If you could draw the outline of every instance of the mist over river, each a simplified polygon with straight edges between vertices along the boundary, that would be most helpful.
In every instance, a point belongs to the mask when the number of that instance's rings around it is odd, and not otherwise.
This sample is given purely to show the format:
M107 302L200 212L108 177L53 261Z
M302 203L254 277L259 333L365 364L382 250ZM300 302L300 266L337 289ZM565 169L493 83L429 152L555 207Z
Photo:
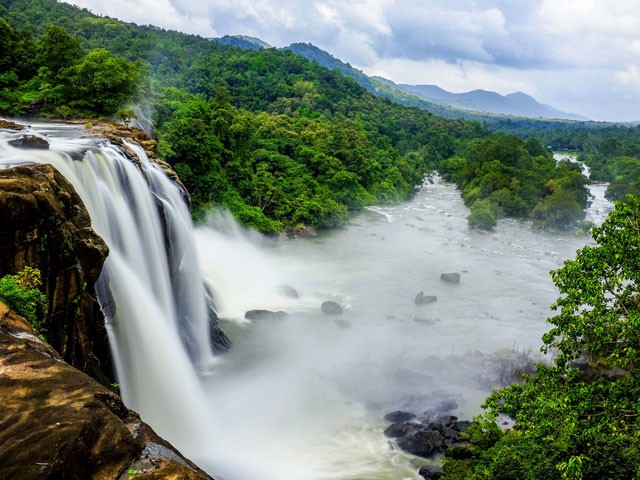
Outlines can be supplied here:
M561 235L535 230L526 222L502 220L493 233L473 231L467 228L468 211L454 186L435 179L428 181L412 201L400 205L373 207L353 217L348 227L324 233L313 239L268 240L242 230L223 214L195 232L203 276L213 288L222 325L234 342L232 351L220 358L204 385L216 420L211 458L203 466L223 480L274 479L418 479L417 467L427 462L394 449L382 432L388 425L382 415L393 410L426 411L446 401L456 406L450 413L469 419L481 411L480 404L491 388L508 379L504 359L537 355L551 306L558 294L548 274L590 240L587 236ZM289 312L285 320L244 320L244 313L254 308ZM320 304L331 299L344 306L344 313L336 318L320 313ZM605 201L594 201L588 217L600 223L611 206ZM438 297L435 303L416 307L413 300L418 292ZM293 285L301 298L295 299L278 294L278 285ZM442 272L460 272L460 284L450 284L439 279Z

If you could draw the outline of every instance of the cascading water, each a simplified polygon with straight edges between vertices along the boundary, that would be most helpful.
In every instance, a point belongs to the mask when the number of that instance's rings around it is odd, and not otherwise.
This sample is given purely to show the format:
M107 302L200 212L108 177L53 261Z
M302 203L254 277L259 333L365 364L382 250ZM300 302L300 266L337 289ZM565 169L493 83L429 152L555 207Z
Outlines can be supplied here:
M138 155L139 165L134 164L120 148L105 142L87 145L87 140L58 140L53 138L50 151L22 151L2 143L1 162L7 164L29 163L51 163L73 184L90 214L94 230L108 243L109 254L96 287L98 298L105 314L123 399L128 406L141 413L142 418L186 454L195 460L207 457L207 441L213 422L196 370L208 370L213 362L209 340L208 312L193 239L193 229L182 192L156 165L150 162L141 147L129 145Z

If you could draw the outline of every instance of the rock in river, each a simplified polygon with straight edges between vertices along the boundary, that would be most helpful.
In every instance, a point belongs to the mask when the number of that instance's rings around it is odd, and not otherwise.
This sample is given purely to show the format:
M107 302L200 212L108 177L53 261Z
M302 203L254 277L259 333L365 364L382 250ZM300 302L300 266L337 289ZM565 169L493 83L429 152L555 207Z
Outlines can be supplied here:
M417 305L423 305L433 303L437 301L438 297L433 295L424 295L424 291L420 291L416 296L414 302Z
M440 276L441 280L451 283L459 283L460 281L460 273L456 272L451 272L449 273L442 273Z
M338 315L343 313L343 309L342 308L337 302L333 301L326 301L321 304L321 310L324 314L331 315Z

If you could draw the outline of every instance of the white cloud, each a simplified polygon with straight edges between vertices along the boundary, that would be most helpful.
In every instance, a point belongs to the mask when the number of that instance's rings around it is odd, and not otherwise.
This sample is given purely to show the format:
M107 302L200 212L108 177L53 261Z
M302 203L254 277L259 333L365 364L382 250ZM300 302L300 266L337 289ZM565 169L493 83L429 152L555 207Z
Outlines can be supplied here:
M170 0L111 0L107 1L99 0L70 0L66 2L88 9L97 14L108 16L141 25L155 25L163 28L183 31L208 37L219 36L207 17L187 15L177 10Z

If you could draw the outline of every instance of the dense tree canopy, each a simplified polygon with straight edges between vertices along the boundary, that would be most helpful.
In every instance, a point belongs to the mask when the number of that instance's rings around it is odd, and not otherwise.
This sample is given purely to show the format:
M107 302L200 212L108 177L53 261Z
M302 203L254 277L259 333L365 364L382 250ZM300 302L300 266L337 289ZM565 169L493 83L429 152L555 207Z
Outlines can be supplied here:
M584 209L587 204L586 180L577 165L564 162L556 163L551 154L534 139L529 139L525 142L513 135L497 134L490 137L469 142L456 155L440 162L439 169L445 178L458 184L465 202L471 209L469 221L472 226L487 230L494 227L498 218L505 217L531 218L539 227L565 229L574 226L584 218Z

